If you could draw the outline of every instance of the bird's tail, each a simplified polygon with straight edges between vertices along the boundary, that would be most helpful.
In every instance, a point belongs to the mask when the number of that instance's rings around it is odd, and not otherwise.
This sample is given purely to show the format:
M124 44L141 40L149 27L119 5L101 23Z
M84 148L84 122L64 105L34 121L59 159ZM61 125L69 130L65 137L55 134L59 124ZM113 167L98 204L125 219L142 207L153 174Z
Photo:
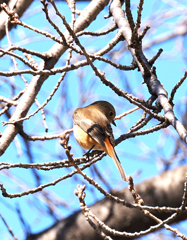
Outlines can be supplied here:
M114 148L111 144L108 138L105 138L106 153L113 159L117 167L122 179L125 181L128 181L127 178L126 174L120 161L116 153Z

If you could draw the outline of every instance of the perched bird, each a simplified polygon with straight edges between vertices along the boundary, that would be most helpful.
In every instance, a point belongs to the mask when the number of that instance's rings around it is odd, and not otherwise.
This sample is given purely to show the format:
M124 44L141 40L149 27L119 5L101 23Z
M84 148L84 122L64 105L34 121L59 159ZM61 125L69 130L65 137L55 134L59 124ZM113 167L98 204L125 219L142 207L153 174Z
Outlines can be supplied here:
M119 159L116 153L114 148L115 142L112 129L110 123L116 125L114 121L116 114L114 107L110 103L106 101L97 101L83 108L77 108L74 112L73 116L73 120L74 124L73 129L75 137L80 146L85 149L90 149L102 150L106 152L114 161L123 180L127 182L127 177Z

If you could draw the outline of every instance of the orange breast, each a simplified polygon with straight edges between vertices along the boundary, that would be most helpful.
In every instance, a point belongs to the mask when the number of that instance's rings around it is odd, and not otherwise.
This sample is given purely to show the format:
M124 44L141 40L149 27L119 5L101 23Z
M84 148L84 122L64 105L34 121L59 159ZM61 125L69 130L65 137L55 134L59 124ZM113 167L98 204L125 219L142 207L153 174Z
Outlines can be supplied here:
M77 141L82 148L86 149L90 149L95 145L94 149L99 150L103 150L96 141L92 138L77 125L74 125L73 130L74 131L74 135Z

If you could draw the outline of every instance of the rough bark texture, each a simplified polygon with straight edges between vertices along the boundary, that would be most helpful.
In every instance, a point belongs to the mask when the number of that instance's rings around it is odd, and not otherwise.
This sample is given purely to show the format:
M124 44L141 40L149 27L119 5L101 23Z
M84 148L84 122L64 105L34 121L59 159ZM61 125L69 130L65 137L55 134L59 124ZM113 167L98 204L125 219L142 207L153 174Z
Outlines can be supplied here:
M145 205L152 206L160 206L179 207L181 204L183 193L185 177L187 170L187 165L183 165L172 171L168 171L154 178L144 181L136 186L137 193L140 194L144 201ZM156 224L154 221L147 217L139 210L127 208L120 204L115 203L105 197L104 199L91 206L91 211L101 220L110 227L120 231L134 232L148 229L152 225ZM89 226L80 210L67 218L55 224L51 227L40 233L28 237L27 240L42 240L46 239L53 240L59 240L61 239L66 240L79 239L94 240L101 239L93 229ZM113 194L130 202L134 202L131 195L127 188ZM162 219L164 219L170 215L167 214L155 212L155 215ZM174 222L177 222L187 218L187 213L179 216ZM115 236L111 237L116 240L119 239L128 239Z

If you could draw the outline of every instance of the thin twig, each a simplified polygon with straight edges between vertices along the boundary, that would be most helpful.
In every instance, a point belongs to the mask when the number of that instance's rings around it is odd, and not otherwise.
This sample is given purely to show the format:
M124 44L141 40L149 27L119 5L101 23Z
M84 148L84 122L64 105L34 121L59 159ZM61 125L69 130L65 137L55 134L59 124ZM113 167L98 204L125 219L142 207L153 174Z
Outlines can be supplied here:
M139 41L142 41L143 38L147 32L150 28L150 26L146 26L142 32L142 33L139 34Z
M182 84L187 77L187 70L184 75L174 87L172 90L171 94L169 98L169 103L172 104L174 97L175 94L177 90Z
M84 35L99 36L105 35L117 29L117 25L114 23L112 26L107 29L100 32L96 32L88 31L85 30L77 33L76 36L78 37Z
M136 107L134 108L129 110L115 117L115 120L118 120L122 118L123 117L124 117L129 114L141 108L137 107Z
M178 229L174 229L167 224L163 222L168 222L172 221L170 220L171 217L169 217L164 221L160 219L153 214L151 213L147 210L142 210L143 213L147 216L151 218L159 224L163 224L163 225L166 229L171 231L175 233L176 235L184 240L187 240L187 237L179 232ZM134 186L133 180L131 176L129 176L129 189L132 194L133 197L136 203L143 206L144 205L144 201L143 200L140 196L140 195L136 193ZM175 213L172 215L172 220L173 220L178 217L178 213Z
M11 235L13 238L13 239L18 240L15 236L12 231L9 227L7 223L1 214L0 215L0 216L6 227L8 231Z
M163 51L163 50L161 47L158 52L153 58L148 61L148 62L150 65L151 66L152 66L161 54Z

